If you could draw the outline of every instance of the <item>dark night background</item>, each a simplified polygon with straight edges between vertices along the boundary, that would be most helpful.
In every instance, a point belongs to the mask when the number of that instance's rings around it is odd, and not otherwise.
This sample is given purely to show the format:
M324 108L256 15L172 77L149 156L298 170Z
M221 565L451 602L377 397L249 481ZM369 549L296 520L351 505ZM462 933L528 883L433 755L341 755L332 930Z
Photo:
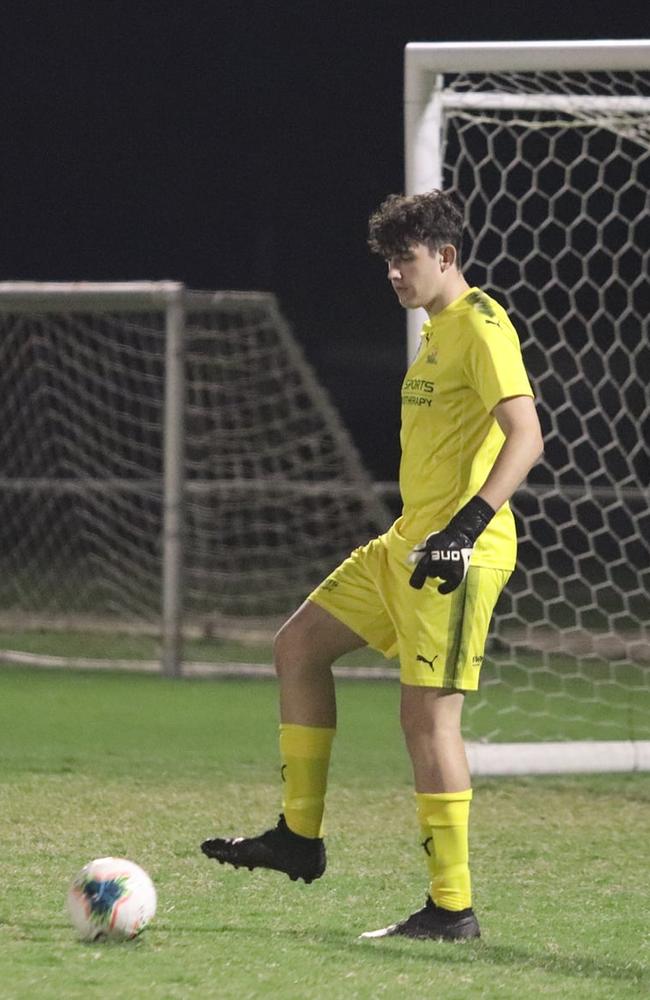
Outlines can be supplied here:
M114 280L174 278L193 288L273 290L376 479L397 478L398 387L405 358L404 317L385 280L383 263L370 257L365 246L367 216L389 192L403 189L402 120L403 47L407 41L517 40L642 37L650 32L638 13L644 5L600 2L489 3L349 0L345 2L234 3L230 0L190 0L178 3L107 0L3 4L0 34L0 102L2 136L0 280Z

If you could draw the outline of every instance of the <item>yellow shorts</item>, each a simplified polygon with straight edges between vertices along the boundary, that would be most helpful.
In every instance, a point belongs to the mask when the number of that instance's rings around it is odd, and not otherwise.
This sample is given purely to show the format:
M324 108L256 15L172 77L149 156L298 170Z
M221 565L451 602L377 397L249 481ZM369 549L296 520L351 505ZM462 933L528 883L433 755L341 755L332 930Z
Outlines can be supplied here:
M400 656L400 682L410 685L437 687L471 691L477 689L489 624L498 598L510 575L510 571L471 565L462 584L449 595L440 595L437 590L440 580L429 578L419 592L408 584L412 568L406 561L407 549L402 545L389 544L388 536L383 535L356 549L309 595L309 599L325 609L388 658Z

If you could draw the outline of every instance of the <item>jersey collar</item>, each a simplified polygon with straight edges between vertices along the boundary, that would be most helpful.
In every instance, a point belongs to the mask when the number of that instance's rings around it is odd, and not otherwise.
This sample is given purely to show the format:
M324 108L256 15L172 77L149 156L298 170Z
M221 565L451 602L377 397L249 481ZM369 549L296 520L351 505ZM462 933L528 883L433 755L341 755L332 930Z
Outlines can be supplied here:
M479 291L478 286L472 286L466 290L463 294L454 300L447 306L433 317L425 322L420 332L420 336L426 336L430 334L437 328L441 321L457 310L463 305L466 298L473 293Z

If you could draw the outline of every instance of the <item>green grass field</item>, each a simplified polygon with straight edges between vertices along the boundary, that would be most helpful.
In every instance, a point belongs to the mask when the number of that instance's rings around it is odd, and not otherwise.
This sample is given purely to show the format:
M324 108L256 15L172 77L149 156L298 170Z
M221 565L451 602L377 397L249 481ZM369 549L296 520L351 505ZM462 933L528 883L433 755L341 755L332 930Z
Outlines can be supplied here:
M308 887L275 873L226 870L202 857L196 846L207 835L259 831L273 821L278 810L275 687L266 681L167 681L155 676L0 669L0 995L4 1000L98 998L280 998L288 1000L391 997L410 998L626 998L650 996L647 839L650 775L476 781L472 824L475 903L485 935L480 942L458 945L397 940L359 942L358 933L403 916L423 902L427 882L417 840L409 770L398 727L396 687L392 684L339 682L340 719L328 800L329 868L324 878ZM63 908L68 881L83 862L107 854L128 856L148 869L160 894L157 918L139 940L120 946L77 943Z
M646 663L619 663L614 665L603 659L580 662L576 657L527 651L513 663L498 654L488 655L482 670L480 692L467 699L465 711L465 734L470 739L506 742L524 740L589 739L612 740L650 739L650 666ZM0 631L0 657L7 659L9 651L18 651L35 656L57 656L64 662L89 657L110 668L111 660L123 660L135 665L145 660L158 672L161 646L154 636L33 629L21 632ZM187 639L184 648L185 661L208 667L226 663L272 664L271 642L241 642L213 639ZM389 669L397 681L398 662L386 660L377 652L365 647L342 658L336 666Z

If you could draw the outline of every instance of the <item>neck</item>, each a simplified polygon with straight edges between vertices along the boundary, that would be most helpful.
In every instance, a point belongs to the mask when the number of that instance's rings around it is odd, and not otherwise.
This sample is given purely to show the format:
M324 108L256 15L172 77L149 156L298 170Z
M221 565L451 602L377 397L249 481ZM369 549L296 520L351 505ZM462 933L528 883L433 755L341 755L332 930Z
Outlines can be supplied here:
M467 291L469 290L469 285L461 273L457 273L452 277L436 298L431 301L425 308L430 318L441 312Z

